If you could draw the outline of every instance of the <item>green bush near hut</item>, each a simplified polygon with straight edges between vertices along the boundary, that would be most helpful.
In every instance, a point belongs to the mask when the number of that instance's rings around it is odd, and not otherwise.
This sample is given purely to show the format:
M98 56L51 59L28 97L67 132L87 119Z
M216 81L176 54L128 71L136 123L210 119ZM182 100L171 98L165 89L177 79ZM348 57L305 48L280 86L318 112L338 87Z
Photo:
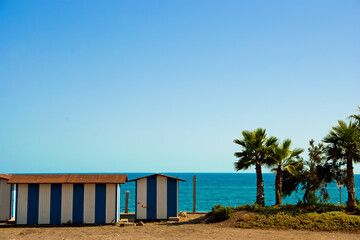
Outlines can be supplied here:
M233 207L227 207L223 206L220 204L221 205L216 205L212 207L212 211L208 213L208 216L210 216L210 222L218 222L223 221L229 218L233 215L234 209Z

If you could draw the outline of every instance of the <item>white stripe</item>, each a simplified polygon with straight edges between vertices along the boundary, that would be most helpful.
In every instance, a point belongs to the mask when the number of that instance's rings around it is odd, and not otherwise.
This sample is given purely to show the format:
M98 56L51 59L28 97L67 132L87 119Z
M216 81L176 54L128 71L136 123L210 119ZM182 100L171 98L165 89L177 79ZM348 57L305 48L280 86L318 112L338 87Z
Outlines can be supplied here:
M11 184L7 184L8 180L2 179L0 179L0 221L7 221L9 218L10 213L10 209L11 203L10 204L11 190Z
M28 194L28 184L18 184L17 195L18 193L17 204L17 218L16 220L17 224L27 224L27 212Z
M51 189L51 185L49 184L39 184L39 202L38 223L41 224L49 224L50 222L50 201Z
M114 184L106 184L106 223L114 223L115 221L115 195L116 185Z
M147 178L143 178L136 181L137 187L137 201L136 205L137 211L137 219L146 219L147 217L146 211L147 201Z
M120 184L116 184L117 191L116 192L117 197L115 198L117 199L116 206L116 216L115 218L117 223L120 219Z
M89 224L95 223L95 184L84 184L84 223L91 223Z
M62 193L61 212L61 223L70 223L72 222L73 204L73 184L62 184Z
M167 178L162 176L157 176L157 219L167 219Z

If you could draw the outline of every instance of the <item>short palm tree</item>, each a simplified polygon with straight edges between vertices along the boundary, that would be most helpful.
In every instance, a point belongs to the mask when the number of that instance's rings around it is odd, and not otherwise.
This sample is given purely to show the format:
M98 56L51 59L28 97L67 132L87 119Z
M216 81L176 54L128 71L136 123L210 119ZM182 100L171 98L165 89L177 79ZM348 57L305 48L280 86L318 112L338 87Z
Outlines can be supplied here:
M329 159L336 161L341 161L342 164L346 164L347 180L346 185L348 193L347 210L352 212L356 209L355 187L353 167L353 163L360 162L360 132L358 127L357 122L350 122L347 124L343 121L338 121L338 126L332 127L332 129L323 141L328 144L326 148L327 155Z
M271 146L278 140L274 137L266 138L266 129L259 128L252 131L243 130L242 132L243 140L235 139L233 143L239 144L243 148L241 152L236 152L234 155L239 159L235 163L235 167L236 171L245 170L252 166L255 166L257 179L257 188L256 203L262 206L265 206L264 190L264 186L261 167L265 163L271 152Z
M273 155L271 159L271 165L275 165L277 166L271 170L276 172L275 187L276 205L282 205L282 172L285 171L289 172L291 174L296 174L295 166L297 162L295 159L299 157L304 150L300 148L296 148L292 151L290 150L291 144L291 139L285 139L282 144L273 144Z

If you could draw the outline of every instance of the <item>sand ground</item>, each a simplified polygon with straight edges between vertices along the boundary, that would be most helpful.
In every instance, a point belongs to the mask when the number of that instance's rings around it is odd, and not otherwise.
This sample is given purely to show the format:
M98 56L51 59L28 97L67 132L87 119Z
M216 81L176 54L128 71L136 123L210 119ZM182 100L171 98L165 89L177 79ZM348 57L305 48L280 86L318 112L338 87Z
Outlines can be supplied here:
M162 222L157 222L147 223L143 226L129 226L123 227L108 225L104 226L56 227L19 227L4 225L0 225L0 239L95 239L183 239L268 239L308 239L315 240L343 239L360 239L360 233L324 232L319 232L292 230L277 230L243 229L235 228L232 221L213 224L207 224L197 220L200 216L190 216L187 218L182 218L180 223Z
M207 224L186 225L174 226L146 224L145 226L139 227L94 226L90 227L51 227L29 228L4 228L0 229L0 239L278 239L309 239L313 240L330 239L360 239L360 234L332 232L319 232L288 230L270 230L248 229L242 229L214 226Z

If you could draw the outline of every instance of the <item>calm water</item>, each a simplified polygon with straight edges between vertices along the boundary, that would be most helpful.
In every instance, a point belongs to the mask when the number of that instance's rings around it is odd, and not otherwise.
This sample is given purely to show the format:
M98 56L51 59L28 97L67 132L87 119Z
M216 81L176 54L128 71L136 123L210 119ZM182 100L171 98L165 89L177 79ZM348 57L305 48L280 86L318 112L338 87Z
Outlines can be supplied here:
M186 180L186 182L179 182L179 211L192 211L192 194L193 176L197 175L197 211L210 211L212 206L216 204L221 204L227 206L234 206L254 203L256 199L256 173L164 173L164 174ZM273 173L263 174L264 183L265 199L266 205L275 205L275 186L274 188L275 177ZM135 182L132 182L121 185L121 207L125 207L125 192L129 190L130 196L129 208L131 212L135 212ZM330 202L335 203L339 203L339 189L334 182L327 187L331 197ZM295 204L298 202L298 198L302 199L302 195L300 192L282 200L284 204L288 203ZM355 175L356 197L360 199L360 174ZM139 177L150 175L150 173L126 173L129 180ZM342 188L342 203L347 202L347 192L345 188Z

